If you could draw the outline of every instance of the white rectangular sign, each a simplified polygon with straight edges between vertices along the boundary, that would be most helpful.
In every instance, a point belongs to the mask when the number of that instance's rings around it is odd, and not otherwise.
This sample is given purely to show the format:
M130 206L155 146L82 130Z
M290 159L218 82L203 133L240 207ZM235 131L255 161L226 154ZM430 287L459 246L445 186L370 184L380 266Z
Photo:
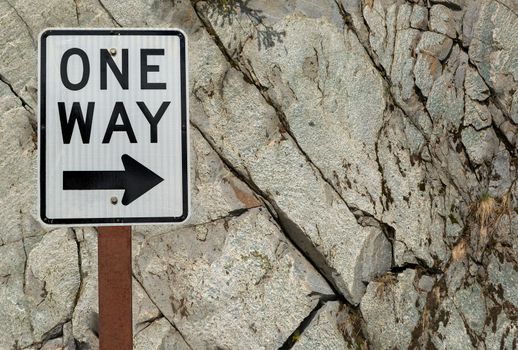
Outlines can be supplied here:
M188 146L188 114L186 38L182 31L170 29L48 29L40 35L39 88L39 104L40 208L41 218L45 223L55 225L69 225L86 224L93 225L180 222L186 219L189 211Z

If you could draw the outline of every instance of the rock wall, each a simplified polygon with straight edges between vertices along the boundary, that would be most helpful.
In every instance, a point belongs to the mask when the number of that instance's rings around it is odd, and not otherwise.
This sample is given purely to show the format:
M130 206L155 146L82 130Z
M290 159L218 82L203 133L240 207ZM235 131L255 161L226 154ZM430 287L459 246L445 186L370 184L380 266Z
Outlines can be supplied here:
M189 39L190 104L192 153L192 219L183 226L135 226L133 238L134 320L135 349L516 349L518 336L518 186L517 182L518 72L518 3L514 0L329 0L319 1L219 0L203 1L171 0L0 0L0 349L98 349L97 262L96 230L90 228L48 229L37 221L37 34L46 27L176 27L184 29Z

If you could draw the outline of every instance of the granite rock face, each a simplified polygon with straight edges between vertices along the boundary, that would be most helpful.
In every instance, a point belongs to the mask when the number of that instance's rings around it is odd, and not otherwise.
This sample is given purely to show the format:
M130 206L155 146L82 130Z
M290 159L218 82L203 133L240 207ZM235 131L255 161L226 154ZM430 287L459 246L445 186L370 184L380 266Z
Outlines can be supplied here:
M329 295L333 292L313 267L282 237L280 229L273 221L265 208L255 208L236 217L224 218L211 223L198 225L194 228L181 229L167 235L160 234L145 241L136 257L136 275L151 298L166 318L171 321L188 340L192 348L236 348L245 343L249 349L278 348L300 322L318 303L320 295Z
M518 101L518 6L515 0L326 0L322 2L249 0L174 1L58 0L0 0L0 349L98 349L97 232L92 228L49 229L37 221L37 34L46 27L180 27L187 33L189 49L192 216L185 225L139 226L133 229L134 344L136 349L512 349L518 337L518 185L517 181Z
M295 333L290 340L293 342L293 349L303 350L304 349L328 349L332 350L365 348L368 344L362 337L360 321L358 316L356 315L346 306L337 301L329 301L318 309L308 325L303 331Z

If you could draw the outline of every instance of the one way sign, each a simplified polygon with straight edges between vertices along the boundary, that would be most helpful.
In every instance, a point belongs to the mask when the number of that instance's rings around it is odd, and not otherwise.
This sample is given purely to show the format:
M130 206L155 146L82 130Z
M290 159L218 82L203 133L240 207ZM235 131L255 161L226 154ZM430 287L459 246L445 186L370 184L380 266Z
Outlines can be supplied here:
M55 225L89 225L176 222L184 221L189 214L187 73L186 37L180 30L62 29L49 29L40 35L39 90L39 152L40 206L41 218L45 223Z

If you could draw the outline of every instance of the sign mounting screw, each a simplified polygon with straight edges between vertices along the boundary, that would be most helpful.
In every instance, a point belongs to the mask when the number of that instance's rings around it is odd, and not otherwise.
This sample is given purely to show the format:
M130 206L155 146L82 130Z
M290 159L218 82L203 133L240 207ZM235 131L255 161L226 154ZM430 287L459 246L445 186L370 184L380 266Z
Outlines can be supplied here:
M111 48L110 51L109 51L112 56L115 56L117 52L116 48Z
M113 205L117 204L118 200L116 196L112 196L110 200Z

